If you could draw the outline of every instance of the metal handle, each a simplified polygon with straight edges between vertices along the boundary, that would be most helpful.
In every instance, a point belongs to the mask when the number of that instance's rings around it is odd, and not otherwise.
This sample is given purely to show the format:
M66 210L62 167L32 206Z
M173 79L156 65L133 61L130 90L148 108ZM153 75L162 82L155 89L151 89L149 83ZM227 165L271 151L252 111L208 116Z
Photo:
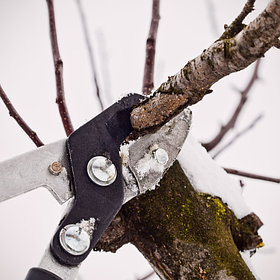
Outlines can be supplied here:
M39 268L31 268L28 273L25 279L26 280L63 280L63 279L52 273L46 270Z

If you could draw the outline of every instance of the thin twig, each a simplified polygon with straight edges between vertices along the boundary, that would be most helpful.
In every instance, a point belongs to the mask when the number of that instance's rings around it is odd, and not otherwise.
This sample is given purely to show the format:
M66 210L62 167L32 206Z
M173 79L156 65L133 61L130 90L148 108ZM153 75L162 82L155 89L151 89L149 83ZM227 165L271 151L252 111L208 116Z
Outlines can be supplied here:
M230 26L226 26L225 29L225 31L219 39L219 40L228 39L233 37L243 29L244 25L243 26L243 21L247 15L253 11L254 9L254 4L256 0L247 0L247 1L239 15L236 18L231 24Z
M226 149L231 145L240 137L246 133L250 130L256 125L258 121L260 121L263 116L261 115L260 115L255 119L254 119L250 125L246 127L238 133L226 144L219 150L216 153L213 157L213 159L214 159Z
M67 107L65 99L64 87L63 78L63 64L62 60L60 56L58 45L54 11L53 0L45 0L47 1L49 20L50 35L51 43L55 73L57 93L56 103L58 104L60 114L63 125L67 136L71 134L74 130Z
M217 37L219 36L219 32L215 10L215 6L213 2L213 0L205 0L207 6L207 10L210 22L210 24L212 28L213 34Z
M143 277L138 279L139 280L146 280L152 276L152 274L153 276L155 272L153 271L151 271L151 272L147 274L147 275Z
M276 183L280 183L280 178L276 178L265 176L264 176L257 174L250 173L239 170L228 168L224 168L225 171L230 174L241 176L254 179L262 180Z
M152 11L152 16L150 28L148 37L146 43L146 56L143 81L143 86L142 88L143 94L147 95L151 94L152 91L154 87L154 63L155 59L156 43L158 27L159 22L160 18L159 9L160 11L160 0L153 0Z
M206 148L207 152L211 150L218 145L230 129L234 128L234 127L239 116L247 100L248 95L253 85L258 78L258 72L260 63L260 59L259 58L256 62L254 70L251 78L245 89L241 92L241 96L240 101L233 114L229 121L224 125L221 128L219 132L210 142L201 144Z
M83 31L86 43L89 59L91 69L92 73L92 78L93 88L95 88L95 90L102 112L104 108L100 93L99 81L98 83L97 73L94 61L93 53L93 49L90 38L88 28L88 26L85 15L81 0L76 0L77 5L78 7L79 13L81 20Z
M44 145L42 141L40 140L38 136L27 124L19 114L14 107L6 94L0 84L0 96L7 108L11 117L13 117L19 125L25 132L34 143L37 147L43 146Z

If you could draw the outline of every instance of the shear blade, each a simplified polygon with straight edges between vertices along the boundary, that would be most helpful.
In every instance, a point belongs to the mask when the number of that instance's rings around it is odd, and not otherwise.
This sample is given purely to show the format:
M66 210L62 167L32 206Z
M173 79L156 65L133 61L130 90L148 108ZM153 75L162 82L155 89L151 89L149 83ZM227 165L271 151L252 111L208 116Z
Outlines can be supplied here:
M11 198L35 189L39 187L43 187L47 188L59 203L63 203L73 196L70 189L69 171L65 140L59 140L61 141L46 145L33 151L24 154L0 163L0 202ZM60 162L62 165L61 173L56 176L50 173L49 166L54 162Z
M123 164L123 172L125 187L125 198L124 203L136 196L140 193L144 193L148 190L152 190L157 185L164 174L166 172L176 159L188 134L191 123L191 110L186 109L173 118L154 133L148 134L136 140L122 146L121 145L120 153ZM157 156L156 151L161 151L161 155Z

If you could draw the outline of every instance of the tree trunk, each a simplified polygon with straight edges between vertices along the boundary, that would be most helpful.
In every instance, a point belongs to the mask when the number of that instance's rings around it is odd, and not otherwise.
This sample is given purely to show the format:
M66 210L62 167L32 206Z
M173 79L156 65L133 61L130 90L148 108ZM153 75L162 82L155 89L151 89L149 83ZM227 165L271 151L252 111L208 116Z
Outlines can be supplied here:
M125 205L98 244L96 250L115 251L124 244L130 242L136 246L149 262L161 279L231 279L243 279L255 279L240 255L238 250L250 249L260 246L262 242L261 238L257 235L257 230L262 224L258 218L253 214L238 220L230 209L217 197L202 193L197 193L192 186L177 161L161 180L160 186L154 190L132 200Z

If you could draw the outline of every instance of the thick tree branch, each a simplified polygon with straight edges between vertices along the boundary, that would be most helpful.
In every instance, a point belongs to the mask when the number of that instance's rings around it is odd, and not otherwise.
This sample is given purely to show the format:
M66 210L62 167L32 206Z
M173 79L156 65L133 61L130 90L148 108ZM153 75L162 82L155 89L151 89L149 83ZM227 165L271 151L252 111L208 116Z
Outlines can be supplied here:
M143 85L142 90L143 94L147 95L151 94L152 91L154 87L154 66L156 47L156 43L158 27L159 22L160 18L159 9L160 11L160 0L153 0L152 12L152 16L150 28L148 37L146 43L146 57L145 64L143 81Z
M92 73L92 80L93 86L95 89L96 95L100 105L102 111L104 110L104 106L101 97L100 92L99 81L98 83L97 73L94 61L93 50L92 44L91 43L89 34L88 27L81 0L76 0L77 5L78 7L79 13L81 20L83 31L85 38L87 48L89 59L91 69Z
M241 176L254 179L262 180L276 183L280 183L280 178L277 178L265 176L252 173L246 172L239 170L228 168L224 168L225 171L230 174Z
M96 248L97 250L114 251L125 243L130 242L135 245L138 249L148 260L161 279L203 279L214 280L221 279L226 280L243 279L251 280L255 279L239 254L238 250L246 250L261 246L262 240L258 235L257 231L262 224L258 217L252 213L239 220L235 216L233 212L217 197L196 192L185 175L178 162L175 162L165 175L160 184L154 191L146 193L132 200L124 205L112 224L102 236ZM112 228L117 232L117 239L111 235Z
M19 125L25 132L34 143L37 147L43 146L44 145L43 143L38 136L27 124L19 114L16 110L15 108L2 88L0 84L0 96L7 108L11 117L13 117Z
M226 149L231 145L239 138L250 130L261 120L262 116L263 115L259 115L250 125L246 127L238 133L227 143L221 148L217 151L213 157L214 160L218 155L219 155Z
M209 151L216 147L222 140L229 130L233 129L235 126L237 120L247 100L248 95L253 85L257 79L258 77L258 72L260 63L260 59L258 59L255 66L252 76L248 83L246 87L241 93L240 101L239 102L232 116L226 124L222 126L219 132L212 140L207 143L203 143L202 145L206 148L207 151Z
M62 122L67 136L71 134L74 130L67 107L65 99L64 87L63 76L63 64L62 60L60 56L58 45L54 11L53 0L45 0L47 1L49 20L50 35L51 43L55 73L56 83L57 95L56 102L58 105L59 110Z
M153 96L140 104L134 109L131 115L131 121L134 129L139 131L149 129L160 125L168 120L185 107L196 103L200 100L208 93L211 86L222 78L234 72L242 70L261 57L273 46L280 35L280 0L272 0L261 14L239 33L234 37L230 39L219 40L214 43L200 55L187 63L176 75L169 77L168 81L162 84Z

